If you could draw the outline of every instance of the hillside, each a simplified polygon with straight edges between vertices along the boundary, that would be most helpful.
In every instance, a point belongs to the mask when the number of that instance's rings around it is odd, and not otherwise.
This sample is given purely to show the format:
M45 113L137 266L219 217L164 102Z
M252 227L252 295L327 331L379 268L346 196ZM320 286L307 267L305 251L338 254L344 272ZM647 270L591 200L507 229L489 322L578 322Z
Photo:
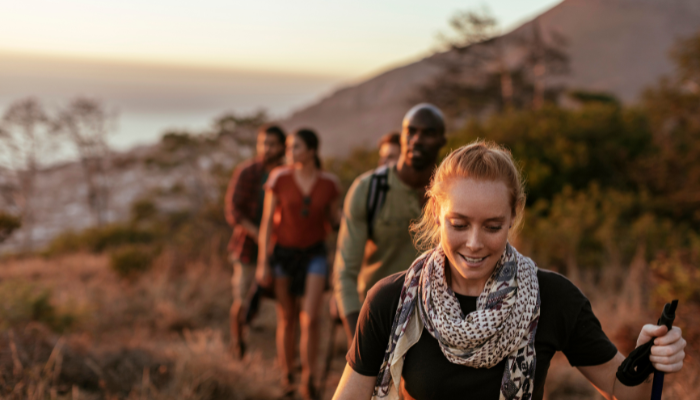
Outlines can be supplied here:
M677 38L690 35L700 29L700 3L695 0L566 0L536 18L544 32L554 31L564 36L568 42L568 51L571 58L571 73L562 80L568 87L612 92L628 103L633 102L643 88L653 82L661 75L672 72L672 66L668 58L668 51ZM323 150L325 154L343 155L356 146L373 146L382 134L399 128L401 119L409 105L408 100L419 86L430 81L440 70L434 61L442 55L436 55L383 73L357 85L339 90L319 102L297 112L283 122L289 130L304 126L315 127L324 139ZM519 35L533 29L529 21L506 35Z

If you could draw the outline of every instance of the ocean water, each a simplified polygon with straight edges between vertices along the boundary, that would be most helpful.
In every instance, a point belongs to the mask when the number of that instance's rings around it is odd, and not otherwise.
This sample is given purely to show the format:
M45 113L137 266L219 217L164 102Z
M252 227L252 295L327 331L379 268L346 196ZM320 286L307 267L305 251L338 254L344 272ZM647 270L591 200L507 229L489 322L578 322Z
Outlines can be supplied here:
M227 112L247 113L264 108L272 118L281 119L294 111L316 101L342 83L347 78L336 76L315 76L274 72L146 64L61 58L0 52L0 114L13 102L21 98L34 97L40 100L49 113L54 113L78 95L97 99L117 115L116 128L109 139L116 149L124 150L137 145L156 142L167 129L181 129L197 132L207 129L215 117ZM58 158L72 157L68 146L53 155Z

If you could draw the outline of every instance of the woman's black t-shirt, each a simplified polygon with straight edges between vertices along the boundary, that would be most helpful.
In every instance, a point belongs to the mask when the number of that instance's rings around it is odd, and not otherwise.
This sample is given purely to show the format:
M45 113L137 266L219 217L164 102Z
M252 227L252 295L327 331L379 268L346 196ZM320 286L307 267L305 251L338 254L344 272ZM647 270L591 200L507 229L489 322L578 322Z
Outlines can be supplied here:
M572 366L586 366L599 365L609 361L616 355L617 350L604 333L598 320L593 313L589 301L576 286L560 274L544 270L538 270L541 304L540 318L535 338L536 364L533 400L541 400L544 392L544 386L550 362L556 351L562 351ZM478 369L450 363L443 354L437 341L424 329L419 340L406 354L402 373L401 398L418 400L458 398L489 399L497 400L506 360L489 369ZM406 272L401 272L382 279L369 291L360 314L356 336L347 355L347 362L357 373L368 376L377 376L383 361ZM477 297L456 294L465 315L476 310Z

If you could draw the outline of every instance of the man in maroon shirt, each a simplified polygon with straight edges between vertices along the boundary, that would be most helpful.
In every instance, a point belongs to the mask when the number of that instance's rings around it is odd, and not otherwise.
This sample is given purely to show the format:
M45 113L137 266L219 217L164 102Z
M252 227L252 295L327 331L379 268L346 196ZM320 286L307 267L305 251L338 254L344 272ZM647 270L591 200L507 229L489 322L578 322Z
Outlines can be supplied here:
M265 125L258 130L256 149L257 157L243 163L236 168L229 183L225 199L225 208L226 220L234 230L228 246L229 256L233 264L234 271L232 281L234 302L230 310L231 348L238 357L243 357L245 350L243 331L248 305L246 301L250 289L254 282L257 263L259 226L262 215L264 192L263 186L267 179L270 171L281 164L284 156L286 135L283 130L275 125Z

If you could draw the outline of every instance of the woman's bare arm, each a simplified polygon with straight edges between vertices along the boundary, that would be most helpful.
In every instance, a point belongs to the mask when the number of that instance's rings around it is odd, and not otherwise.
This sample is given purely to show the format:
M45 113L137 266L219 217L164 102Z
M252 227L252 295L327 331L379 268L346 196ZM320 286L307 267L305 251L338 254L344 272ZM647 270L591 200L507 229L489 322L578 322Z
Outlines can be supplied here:
M270 286L272 278L271 269L268 262L269 248L271 238L273 217L277 202L276 196L272 190L266 190L265 194L263 212L260 228L258 242L259 247L258 262L256 273L256 278L259 283L266 287Z
M371 399L377 377L375 377L362 375L356 372L347 364L332 400L367 400Z
M611 400L642 399L646 400L650 397L652 382L651 376L642 384L632 387L624 386L616 377L616 372L625 358L619 351L614 358L606 363L597 366L577 367L581 372L596 388L606 399ZM682 367L685 355L684 350L686 342L682 337L681 330L675 326L668 334L666 326L644 325L637 341L637 346L641 345L656 337L651 353L650 359L655 368L666 373L678 372Z

